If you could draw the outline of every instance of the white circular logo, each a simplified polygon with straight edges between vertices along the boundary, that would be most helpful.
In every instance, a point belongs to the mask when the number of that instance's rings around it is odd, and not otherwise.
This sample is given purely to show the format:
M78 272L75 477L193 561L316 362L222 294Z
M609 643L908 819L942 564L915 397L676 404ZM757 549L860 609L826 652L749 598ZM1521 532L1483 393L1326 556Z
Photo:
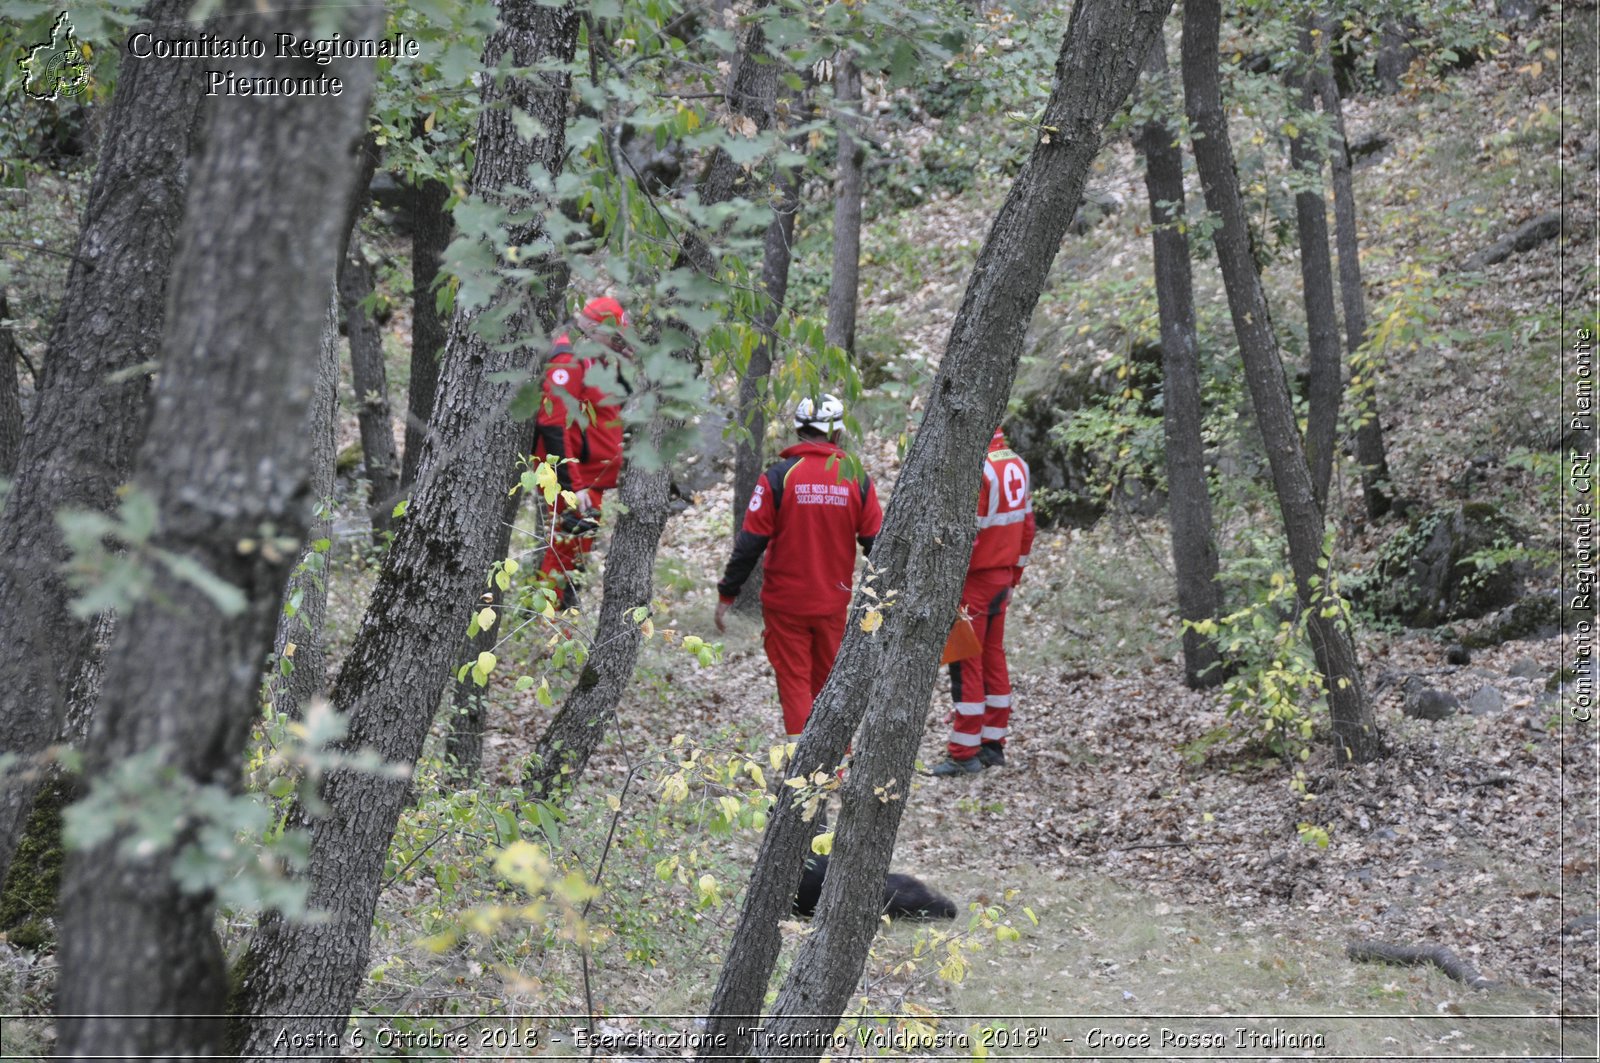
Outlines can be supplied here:
M557 385L564 386L568 383L570 376L567 370L559 368L552 371L551 376L551 380Z
M758 486L749 503L747 509L748 512L755 512L759 510L762 504L763 489Z
M1014 508L1021 506L1026 490L1026 478L1021 469L1015 464L1006 465L1003 476L1003 483L1008 506Z

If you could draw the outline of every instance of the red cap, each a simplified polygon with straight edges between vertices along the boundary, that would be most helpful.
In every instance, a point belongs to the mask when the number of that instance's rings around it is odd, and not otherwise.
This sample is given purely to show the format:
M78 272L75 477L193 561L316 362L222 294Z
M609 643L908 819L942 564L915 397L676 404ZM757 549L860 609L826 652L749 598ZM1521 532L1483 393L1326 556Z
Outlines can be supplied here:
M609 322L620 328L625 328L628 324L624 308L616 299L609 297L598 297L585 304L582 311L584 317L598 324Z

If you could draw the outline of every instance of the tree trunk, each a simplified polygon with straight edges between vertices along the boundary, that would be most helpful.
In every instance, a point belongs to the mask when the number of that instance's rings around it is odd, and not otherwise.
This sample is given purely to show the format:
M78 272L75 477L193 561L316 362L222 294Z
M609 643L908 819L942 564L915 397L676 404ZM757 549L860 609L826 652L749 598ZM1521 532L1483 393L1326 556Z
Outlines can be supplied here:
M452 233L453 220L445 208L451 193L446 183L435 180L422 180L413 185L412 279L413 295L413 329L404 459L401 474L401 490L411 489L434 405L441 358L446 343L446 322L438 310L434 286Z
M339 382L339 292L337 283L330 286L317 363L316 385L306 416L305 434L310 441L309 481L315 502L309 536L284 589L273 646L273 671L268 678L267 699L275 710L298 719L309 701L325 689L326 655L323 636L327 599L327 562L330 557L337 455L336 434ZM340 224L338 261L341 271L352 246L355 226L366 205L366 196L376 165L378 151L370 133L363 143L352 196Z
M798 208L799 172L789 168L778 174L779 198L775 214L765 234L761 286L768 300L757 325L763 337L751 352L749 363L740 380L735 421L749 434L738 438L735 444L733 515L735 537L741 528L749 501L763 471L764 445L767 428L766 410L776 323L786 300ZM735 610L744 615L758 615L763 569L759 561L741 590Z
M726 96L729 109L733 114L750 119L758 132L771 128L773 104L776 96L778 65L766 51L762 22L757 18L751 17L746 20L732 65ZM719 148L713 152L697 184L699 197L703 205L722 203L750 192L751 172ZM757 9L766 7L770 0L754 0Z
M417 489L389 553L363 622L334 686L333 703L348 716L347 750L371 749L386 761L413 766L430 728L462 630L490 565L506 470L512 466L521 429L507 411L519 387L506 376L527 368L528 354L485 339L477 326L486 313L498 316L503 333L543 345L563 302L567 274L558 259L533 262L546 283L529 299L527 281L503 281L491 308L458 308L451 323L432 422L418 463ZM339 1037L366 972L371 924L381 885L383 862L408 789L406 780L340 769L327 776L322 795L329 812L311 824L309 905L325 913L323 922L288 922L276 913L263 919L247 955L238 992L234 1040L247 1056L296 1055L275 1043L281 1031L311 1039ZM530 165L557 177L564 153L568 74L485 80L472 185L476 193L527 218L507 232L509 243L526 246L538 241L547 204L514 190L526 186ZM572 62L579 20L574 9L511 1L501 8L502 24L485 45L486 64L509 52L517 69ZM531 140L518 134L513 117L518 111L531 115L543 133Z
M838 178L835 193L832 272L830 278L825 336L827 343L840 347L854 357L859 277L860 233L862 220L864 147L852 134L858 125L861 100L861 79L850 51L842 50L834 73L837 117Z
M900 592L874 633L862 629L865 605L855 607L838 659L797 747L793 775L833 770L866 713L844 789L838 834L814 925L780 993L767 1033L802 1045L805 1034L830 1034L855 987L878 922L879 904L940 653L955 611L975 530L972 512L985 447L1002 415L1017 368L1025 331L1101 143L1105 123L1122 106L1166 14L1167 3L1077 4L1065 35L1038 141L993 224L957 315L921 427L905 460L873 557L877 593ZM812 831L789 787L782 787L756 862L743 911L713 998L707 1032L723 1039L716 1051L743 1056L751 1053L751 1036L740 1019L759 1014L779 948L778 921L787 917ZM799 1058L816 1059L820 1049L806 1049Z
M523 781L528 789L557 799L572 788L600 741L633 672L642 633L629 610L649 603L655 555L668 513L670 478L663 470L648 470L626 457L621 481L622 501L627 510L617 526L607 553L602 605L593 644L607 648L602 657L589 657L579 680L540 739ZM729 110L748 118L761 130L772 125L778 66L765 52L760 22L750 22L734 60L728 98ZM718 148L706 166L697 192L704 207L724 202L745 190L750 175ZM649 453L656 456L680 424L659 402L644 432ZM679 265L687 264L705 274L712 270L709 246L698 233L687 234Z
M481 775L483 742L487 711L487 688L477 686L470 674L451 683L451 701L446 732L447 775L451 782L463 785L474 785ZM473 608L493 607L496 614L495 622L475 635L465 638L456 662L475 661L481 652L493 650L499 639L504 614L502 596L498 587L490 582L484 585ZM508 557L516 519L523 500L522 492L505 494L497 524L490 562ZM536 425L531 419L522 423L514 453L518 456L532 454L536 444Z
M340 273L339 296L345 316L365 469L369 484L369 509L373 541L380 545L391 526L391 515L399 494L400 462L396 453L381 334L376 321L363 305L374 291L373 276L359 243L353 241Z
M315 507L306 543L284 589L273 647L274 670L268 683L268 701L277 711L299 719L306 704L324 689L326 664L323 631L327 599L327 561L330 554L327 544L332 532L332 496L334 491L336 456L335 428L339 379L337 302L330 287L318 356L316 381L303 428L310 445L309 480Z
M0 616L6 616L8 637L0 648L0 748L28 760L57 740L70 702L82 699L86 669L96 654L96 621L71 616L71 595L62 573L69 554L56 525L56 513L67 508L109 512L143 439L148 412L149 371L160 344L173 251L183 209L188 155L203 88L203 64L124 57L95 176L57 320L53 327L17 462L18 472L0 519ZM0 786L0 878L4 877L28 813L37 772L11 772ZM190 9L188 0L151 0L143 14L158 35L181 30Z
M1307 319L1309 380L1307 426L1305 443L1316 504L1326 514L1337 437L1338 417L1343 388L1343 371L1334 294L1325 202L1322 193L1321 147L1309 132L1303 129L1290 138L1291 165L1303 179L1314 174L1315 186L1296 193L1296 215L1304 305ZM1290 77L1291 88L1299 87L1301 111L1309 118L1316 112L1314 87L1317 52L1309 27L1300 33L1300 50L1305 72Z
M1310 637L1319 668L1325 677L1339 763L1368 761L1381 754L1382 741L1363 689L1353 638L1342 616L1326 617L1320 605L1328 570L1323 548L1323 515L1315 499L1264 294L1255 265L1221 98L1218 64L1219 0L1186 0L1183 40L1183 79L1194 150L1208 208L1221 219L1213 237L1260 431L1263 437L1288 540L1290 559L1302 605L1308 609Z
M670 473L663 462L650 469L635 460L626 463L618 491L623 508L607 551L602 601L595 639L596 650L587 657L579 679L540 738L523 782L529 792L559 800L576 782L615 714L616 707L630 680L643 634L633 611L651 604L654 560L670 509ZM660 454L667 439L668 421L658 414L649 424L647 445L651 453Z
M1205 467L1197 331L1187 235L1182 156L1175 133L1164 116L1171 105L1164 40L1158 36L1145 68L1155 86L1159 112L1138 130L1136 145L1146 160L1145 180L1152 223L1153 265L1160 315L1163 358L1163 417L1172 545L1180 617L1190 623L1217 617L1219 611L1218 562ZM1185 680L1192 689L1214 686L1225 678L1215 641L1188 626L1183 633Z
M1360 244L1350 156L1337 81L1326 53L1333 25L1331 18L1320 22L1319 60L1315 68L1317 90L1333 128L1330 151L1335 213L1335 229L1340 291L1346 338L1346 347L1353 373L1360 378L1356 384L1356 448L1368 518L1375 520L1385 515L1391 507L1390 477L1376 396L1376 366L1373 359L1360 353L1366 340L1367 322L1360 259Z
M22 442L23 422L18 375L21 351L9 326L4 323L10 316L5 289L0 286L0 478L10 479L15 475Z
M218 1053L222 1047L220 1014L228 987L211 893L179 885L178 856L216 810L201 787L236 792L246 737L257 710L261 661L270 648L281 591L294 555L275 544L304 538L310 506L304 419L315 381L315 353L338 260L340 228L352 189L375 68L370 60L319 66L312 59L234 61L240 75L301 78L336 73L345 85L341 97L218 97L211 112L186 207L150 433L139 455L135 487L154 501L160 519L152 544L241 595L232 605L183 569L154 562L152 591L131 606L107 658L107 677L86 756L91 802L128 800L107 787L112 770L130 771L136 757L149 764L132 782L143 793L162 791L189 806L176 841L139 853L127 835L70 855L63 888L59 1041L62 1054L161 1058ZM313 34L311 12L259 14L251 3L226 7L229 30L262 39L278 31ZM352 40L376 33L382 11L362 8L339 28ZM175 682L173 661L193 662Z

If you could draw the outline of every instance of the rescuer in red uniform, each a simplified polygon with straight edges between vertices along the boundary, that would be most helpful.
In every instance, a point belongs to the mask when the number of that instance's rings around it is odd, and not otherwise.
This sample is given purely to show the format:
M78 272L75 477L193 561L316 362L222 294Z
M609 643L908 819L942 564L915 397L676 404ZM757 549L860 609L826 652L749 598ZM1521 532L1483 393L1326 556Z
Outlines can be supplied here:
M979 656L949 664L954 714L947 759L931 769L934 776L944 777L974 774L1005 763L1004 749L1012 706L1012 693L1004 647L1004 620L1011 593L1021 580L1036 531L1027 463L1008 447L1002 430L996 429L986 456L977 510L977 532L961 602L983 647Z
M856 543L869 553L882 521L882 513L871 478L845 479L843 468L847 455L837 444L843 429L844 407L833 395L824 395L820 400L802 399L793 419L800 442L787 448L758 481L721 581L715 619L718 632L725 631L725 615L763 552L766 558L761 596L766 653L775 673L786 733L791 741L801 734L816 696L832 668L844 632L856 560Z
M623 432L620 404L628 389L601 348L624 355L630 353L620 331L629 325L623 306L612 297L590 299L575 322L584 349L576 347L568 333L558 336L545 368L537 427L536 459L551 455L564 460L557 465L557 476L564 491L573 492L577 505L558 495L551 526L551 541L541 561L540 570L560 591L559 607L566 608L577 604L573 576L580 571L593 547L604 491L616 487L622 462Z

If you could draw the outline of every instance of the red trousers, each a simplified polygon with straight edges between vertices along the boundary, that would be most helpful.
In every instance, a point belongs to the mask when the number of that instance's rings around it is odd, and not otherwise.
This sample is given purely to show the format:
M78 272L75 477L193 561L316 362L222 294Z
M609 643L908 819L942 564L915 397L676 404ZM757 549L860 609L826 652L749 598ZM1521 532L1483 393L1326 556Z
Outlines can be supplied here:
M587 514L569 505L564 493L557 496L549 523L550 543L541 560L540 571L553 584L560 595L559 606L564 609L576 604L576 593L573 583L573 576L583 569L594 546L603 494L600 489L588 488L574 492L581 505L591 511Z
M764 626L763 639L766 652L775 674L786 734L791 741L800 735L811 712L815 696L819 693L833 666L845 629L847 614L843 612L818 616L797 615L763 607Z
M1003 642L1005 615L1011 592L1013 570L1008 567L970 571L962 592L962 606L971 618L973 628L983 648L981 655L949 664L955 714L947 751L953 759L961 760L975 756L982 742L1005 744L1012 704L1012 692Z

